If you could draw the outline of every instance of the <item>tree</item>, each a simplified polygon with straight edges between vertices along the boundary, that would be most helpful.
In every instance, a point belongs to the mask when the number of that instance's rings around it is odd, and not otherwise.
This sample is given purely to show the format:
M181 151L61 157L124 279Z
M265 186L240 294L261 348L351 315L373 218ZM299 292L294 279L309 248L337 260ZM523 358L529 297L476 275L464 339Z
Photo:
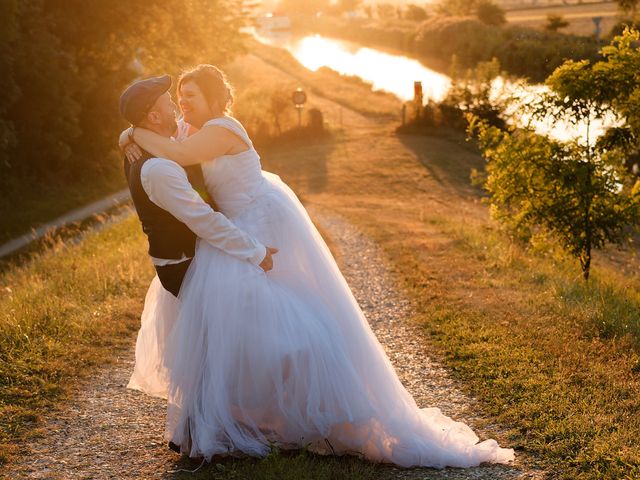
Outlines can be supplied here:
M635 73L640 65L640 50L634 47L639 38L638 32L627 30L623 36L615 38L611 45L602 49L604 60L594 63L587 61L567 61L547 79L548 92L534 102L533 113L541 118L564 119L585 127L583 135L572 141L564 143L536 133L529 128L502 130L491 126L476 117L471 119L470 133L477 138L487 163L485 175L478 177L490 195L492 215L526 239L534 232L543 232L556 238L564 249L579 260L585 280L589 278L593 250L601 248L608 243L620 243L628 238L629 228L637 228L640 218L640 180L629 175L624 166L631 144L637 144L640 121L640 109L634 99L640 98L640 80ZM616 114L622 123L596 142L589 136L593 118L602 118L608 114ZM627 135L610 135L612 131L620 133L621 128Z
M560 29L567 27L569 23L562 15L552 14L547 14L547 21L545 25L545 29L549 31L556 32Z
M0 4L3 14L0 18L0 69L3 73L0 77L0 89L3 93L4 97L0 105L0 172L4 172L11 167L10 158L10 151L15 145L16 140L14 124L7 116L7 112L12 106L19 95L19 91L14 74L15 63L12 53L13 46L17 44L20 31L18 17L18 0L0 0Z
M480 0L476 6L476 17L482 22L488 25L500 26L506 23L505 13L503 9L490 0Z
M426 20L428 16L425 9L414 4L408 4L404 15L407 20L415 21L418 22Z
M443 123L463 131L467 125L466 115L471 114L493 126L504 128L506 124L501 115L506 107L502 98L495 98L494 80L505 73L501 71L500 62L495 57L491 61L478 63L475 68L460 72L460 68L457 62L457 57L453 57L450 72L452 83L447 95L440 104L443 116Z
M635 226L640 218L640 180L632 188L619 191L621 171L611 166L619 160L615 154L594 158L588 149L575 143L563 144L529 130L503 131L484 122L471 122L471 131L478 139L487 163L483 185L491 197L491 214L523 238L529 238L533 232L541 231L556 238L564 249L579 260L585 281L589 278L593 250L601 248L607 243L620 243L625 237L628 226Z
M633 18L637 17L636 16L639 0L615 0L621 10L626 14Z
M489 25L501 25L506 22L504 10L499 6L495 4L492 0L441 0L436 6L436 10L439 14L447 16L476 16L482 22Z
M436 10L438 14L449 16L472 16L476 11L478 0L440 0L436 5Z
M52 25L52 20L42 0L26 0L19 3L17 14L18 37L11 47L12 71L13 80L20 92L4 116L13 126L15 133L15 143L9 152L11 177L24 176L45 177L49 181L57 176L73 177L76 164L72 160L72 145L81 133L79 122L80 104L77 99L80 81L70 78L76 71L77 65L74 58L63 46Z
M243 49L243 37L238 31L245 22L240 1L229 0L116 0L109 2L89 2L82 0L2 0L3 14L1 39L4 93L11 99L0 106L0 134L3 159L13 159L0 164L4 174L2 180L28 175L38 179L46 175L57 179L75 181L81 176L119 167L119 155L114 148L114 136L125 125L117 110L118 96L124 87L138 76L167 72L175 75L183 68L201 62L223 64ZM138 72L131 67L134 60L143 68Z

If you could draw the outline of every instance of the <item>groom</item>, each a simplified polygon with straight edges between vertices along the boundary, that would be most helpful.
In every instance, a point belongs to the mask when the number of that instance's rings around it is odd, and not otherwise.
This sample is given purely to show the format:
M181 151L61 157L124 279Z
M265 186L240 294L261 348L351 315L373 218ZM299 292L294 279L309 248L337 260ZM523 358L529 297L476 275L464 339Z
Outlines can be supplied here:
M148 251L163 287L177 297L185 275L195 253L196 241L198 237L232 256L259 266L266 272L273 267L272 256L277 250L264 246L246 233L240 230L221 213L213 210L192 187L184 169L173 161L154 157L145 151L141 156L131 164L125 157L124 168L134 205L148 239ZM120 111L123 117L133 125L146 128L166 137L172 137L177 129L176 116L177 108L170 95L171 79L168 75L133 82L120 96Z

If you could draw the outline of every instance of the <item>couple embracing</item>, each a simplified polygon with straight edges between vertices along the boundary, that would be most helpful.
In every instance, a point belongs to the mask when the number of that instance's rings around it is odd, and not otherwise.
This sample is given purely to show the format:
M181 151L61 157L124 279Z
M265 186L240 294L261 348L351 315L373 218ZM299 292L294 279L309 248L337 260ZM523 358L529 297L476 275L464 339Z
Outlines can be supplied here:
M149 241L149 252L157 273L147 293L136 349L136 365L128 387L168 399L165 437L173 449L195 458L240 453L263 457L273 444L283 448L303 448L323 454L355 454L376 462L389 462L400 466L467 467L486 462L506 463L513 459L513 450L499 447L494 440L481 441L468 426L444 416L437 408L419 408L402 384L368 324L327 247L296 195L278 176L261 170L260 158L243 126L228 112L234 97L223 73L212 65L201 65L181 75L176 89L183 118L176 123L176 106L170 97L171 77L156 77L134 83L121 95L120 110L133 126L121 134L120 143L127 153L125 168L134 203ZM199 169L208 195L215 201L215 210L201 198L190 182L187 172L195 166Z

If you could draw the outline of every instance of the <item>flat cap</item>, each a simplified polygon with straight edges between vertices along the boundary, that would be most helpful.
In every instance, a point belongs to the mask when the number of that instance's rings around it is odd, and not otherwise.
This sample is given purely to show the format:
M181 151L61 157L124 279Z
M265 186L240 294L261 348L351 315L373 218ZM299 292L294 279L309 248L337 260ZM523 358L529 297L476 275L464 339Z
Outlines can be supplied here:
M131 84L120 96L120 112L123 117L133 125L137 124L144 118L158 98L170 89L172 81L170 75L163 75L137 81Z

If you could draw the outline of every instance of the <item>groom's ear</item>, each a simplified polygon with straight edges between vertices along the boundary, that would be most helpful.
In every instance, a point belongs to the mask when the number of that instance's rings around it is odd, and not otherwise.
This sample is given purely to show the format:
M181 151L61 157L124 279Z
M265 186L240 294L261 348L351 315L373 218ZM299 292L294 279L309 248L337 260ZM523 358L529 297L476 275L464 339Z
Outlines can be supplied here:
M148 122L154 125L159 125L162 121L162 119L160 113L156 111L153 110L148 113L146 118Z

